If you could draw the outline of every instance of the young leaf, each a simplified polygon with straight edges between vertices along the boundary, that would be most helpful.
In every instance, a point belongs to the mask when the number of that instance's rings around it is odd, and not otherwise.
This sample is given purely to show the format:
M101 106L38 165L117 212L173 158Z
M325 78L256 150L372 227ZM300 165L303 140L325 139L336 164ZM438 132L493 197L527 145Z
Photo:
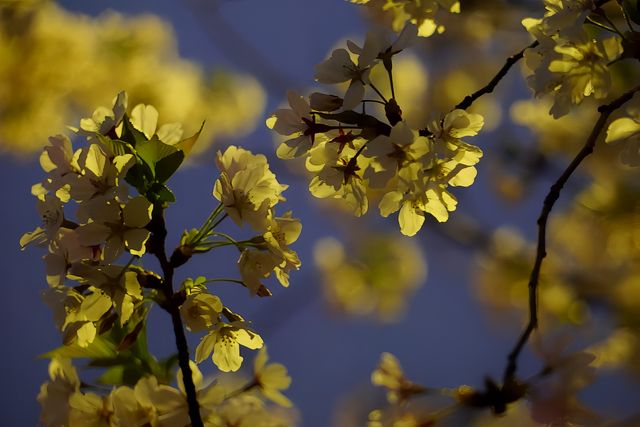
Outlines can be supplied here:
M172 203L176 201L175 197L173 193L166 185L159 183L154 183L147 191L146 196L151 203L155 204L159 204L163 205L167 203Z
M205 124L204 120L199 130L192 136L182 140L174 146L183 152L185 157L189 155L193 146L199 137Z
M86 347L81 347L76 343L69 345L62 346L39 356L42 358L52 358L56 357L71 358L112 358L118 355L115 344L109 340L106 336L96 336L92 343L91 343Z
M98 377L97 381L102 384L119 385L134 386L146 373L132 361L131 362L124 364L114 366L106 370L102 375Z
M156 181L160 183L165 183L172 176L182 163L186 155L181 151L177 151L157 161L155 168Z

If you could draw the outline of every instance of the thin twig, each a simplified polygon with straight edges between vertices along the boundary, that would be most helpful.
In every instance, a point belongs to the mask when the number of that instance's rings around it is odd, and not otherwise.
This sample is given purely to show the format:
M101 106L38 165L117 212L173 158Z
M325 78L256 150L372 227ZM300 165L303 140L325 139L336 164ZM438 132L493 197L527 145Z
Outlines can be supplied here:
M203 427L197 395L193 380L191 368L189 363L190 359L188 346L180 313L179 308L173 298L173 283L174 267L167 257L165 246L167 232L164 218L163 207L156 205L153 210L151 222L148 227L152 234L149 243L149 251L155 255L160 263L163 272L162 291L166 301L165 309L170 313L178 352L178 362L183 375L183 380L191 423L192 427Z
M385 105L389 102L388 101L377 87L371 82L368 83L368 84L378 95L381 98Z
M471 106L475 101L483 95L492 92L500 81L504 78L513 65L523 58L524 52L528 49L537 47L540 43L536 40L522 50L508 58L503 66L487 85L472 94L467 96L458 104L453 109L461 109L465 110ZM607 3L611 0L597 0L595 4L596 9Z
M472 94L465 97L460 103L456 105L454 109L461 109L465 110L471 106L478 98L485 94L493 92L498 83L504 78L512 66L522 58L526 49L535 48L540 43L536 40L529 45L507 59L503 66L488 84Z
M538 325L538 309L537 292L540 272L543 260L546 256L546 230L548 218L565 184L584 159L592 153L596 142L605 125L607 120L611 113L630 100L640 89L639 85L608 104L602 105L597 109L600 115L583 147L557 180L551 187L544 200L540 215L537 221L538 229L538 240L536 254L528 285L529 293L529 321L512 350L508 356L508 361L503 378L504 383L514 379L517 368L517 362L520 354L531 335Z

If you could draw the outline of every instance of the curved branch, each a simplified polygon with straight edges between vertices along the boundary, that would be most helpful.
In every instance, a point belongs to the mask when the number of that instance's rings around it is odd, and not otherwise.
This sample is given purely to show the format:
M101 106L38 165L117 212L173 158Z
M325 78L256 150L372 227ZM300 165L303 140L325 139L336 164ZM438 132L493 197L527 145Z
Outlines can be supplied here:
M506 75L513 65L523 58L524 52L528 49L537 47L540 43L536 40L517 53L508 58L503 66L488 84L470 95L466 96L463 100L454 107L454 109L461 109L465 110L471 106L476 100L485 94L491 93L497 85ZM597 0L594 5L597 9L610 1L611 0Z
M514 379L517 368L517 362L520 354L531 335L538 325L538 309L537 292L540 272L543 260L546 256L546 231L548 218L565 184L584 159L593 152L596 142L605 125L610 114L627 102L640 90L640 85L632 89L610 103L602 105L597 109L600 115L584 145L561 175L551 187L544 200L540 215L537 221L538 229L538 239L535 259L528 284L529 292L529 320L518 340L508 356L508 362L503 377L504 383Z
M173 297L173 283L174 267L167 257L165 247L167 231L163 214L164 210L161 206L155 205L152 212L152 220L147 227L152 234L148 242L148 252L152 253L158 258L164 275L161 290L165 298L166 304L162 306L168 311L171 316L178 355L178 362L183 375L183 380L190 419L192 427L203 427L197 395L191 369L188 345L178 305Z
M524 52L528 49L538 47L539 42L536 40L512 56L508 57L504 65L492 79L488 84L470 95L466 96L463 100L454 107L454 109L461 109L465 110L471 106L475 101L483 95L493 92L498 83L504 78L513 65L523 58Z

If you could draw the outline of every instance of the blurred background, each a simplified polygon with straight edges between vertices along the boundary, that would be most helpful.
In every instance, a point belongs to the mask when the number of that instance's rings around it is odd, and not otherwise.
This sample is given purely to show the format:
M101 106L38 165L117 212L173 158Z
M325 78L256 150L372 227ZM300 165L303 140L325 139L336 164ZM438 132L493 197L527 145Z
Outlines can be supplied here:
M470 109L485 115L485 128L474 141L484 152L473 188L455 190L459 208L444 225L429 219L417 237L402 237L395 217L381 218L374 207L364 218L355 218L338 205L311 197L303 167L274 157L278 141L263 123L284 101L288 88L308 94L314 89L314 67L347 39L362 42L367 29L385 19L346 1L279 0L97 1L0 1L0 182L7 184L1 245L3 276L1 322L4 391L0 426L36 425L40 409L35 399L41 383L47 380L47 360L37 357L61 344L51 313L39 297L46 284L38 248L19 251L18 238L40 222L29 188L44 177L37 160L48 136L62 132L101 105L108 106L120 90L129 92L129 106L142 102L157 106L161 123L180 121L188 135L207 121L194 157L169 183L179 201L168 213L170 247L176 244L183 229L197 227L217 203L210 194L217 174L214 164L215 152L233 143L266 155L280 182L288 184L287 205L303 223L303 233L293 248L300 254L303 269L292 273L289 289L273 286L272 298L249 298L245 290L218 283L213 290L228 305L252 321L267 343L271 360L285 364L294 382L286 394L294 401L300 426L365 426L368 412L385 404L384 392L369 383L382 352L395 353L410 379L430 387L481 386L485 376L500 377L509 351L526 320L527 279L533 260L536 218L547 190L583 142L596 115L593 103L555 122L548 116L549 102L532 100L520 66L515 66L494 94L483 97ZM602 145L570 181L551 217L548 254L540 287L542 336L554 336L559 331L572 337L571 348L588 348L596 357L598 380L579 395L585 404L608 419L621 420L634 416L640 396L640 216L638 171L620 166L617 147ZM442 17L447 31L422 40L394 63L397 96L407 120L416 126L445 111L487 82L510 56L531 42L520 20L543 13L539 3L491 1L462 1L462 14ZM183 277L235 275L236 253L221 251L197 257L179 272ZM169 317L154 308L149 335L151 349L161 356L174 352ZM615 64L614 97L637 81L638 68L624 63ZM526 413L520 407L501 420L481 419L464 421L470 425L525 425ZM519 372L535 374L542 364L528 348ZM203 363L204 374L215 374L213 365ZM199 341L192 335L191 348Z

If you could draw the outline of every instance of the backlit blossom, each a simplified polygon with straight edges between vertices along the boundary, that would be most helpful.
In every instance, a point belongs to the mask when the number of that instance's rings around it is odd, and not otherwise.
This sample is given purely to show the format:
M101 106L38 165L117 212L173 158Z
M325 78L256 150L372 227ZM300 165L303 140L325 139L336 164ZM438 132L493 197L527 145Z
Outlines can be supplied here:
M636 109L629 110L629 117L624 117L614 120L609 126L607 130L605 142L610 143L622 143L622 148L620 154L620 159L622 163L631 166L636 166L640 165L640 110Z
M382 353L378 367L371 373L371 380L374 385L385 387L388 391L387 398L390 403L404 403L413 395L423 392L424 388L410 381L406 378L397 358L390 353Z
M276 152L277 156L282 159L291 159L307 154L316 143L326 139L321 133L329 129L326 125L316 122L315 116L311 114L311 107L305 99L295 92L289 90L287 97L290 109L277 109L266 122L267 126L279 134L285 136L293 136L280 144Z
M125 324L129 319L133 313L135 305L142 300L142 290L137 278L137 273L117 265L112 265L94 266L82 263L77 263L70 268L70 273L77 277L80 281L91 285L103 292L111 301L119 314L121 324Z
M240 345L252 349L260 349L263 345L263 340L258 334L248 328L244 323L240 322L225 323L220 322L205 336L201 340L196 349L196 362L201 363L213 353L212 359L215 364L222 372L237 371L240 367L244 358L240 354Z
M440 9L452 13L460 13L460 2L457 0L386 0L377 2L366 0L349 0L354 3L365 4L375 12L386 12L390 17L394 31L399 32L404 28L407 22L414 24L418 29L418 35L422 37L428 37L436 32L441 33L445 30L444 26L438 22L437 16Z
M92 392L84 393L79 391L70 396L69 402L70 409L69 416L69 426L96 427L115 427L118 425L115 416L112 398L111 395L101 396Z
M316 70L315 79L321 83L333 84L349 82L349 86L344 96L343 103L343 109L348 110L355 108L360 102L364 96L365 86L368 82L368 78L371 66L376 59L378 53L374 44L370 41L365 43L362 49L358 48L358 64L354 63L349 52L342 48L334 50L329 58L316 66Z
M238 261L238 265L243 282L254 296L263 287L262 280L269 277L272 273L283 261L279 256L272 253L273 252L251 249L244 249Z
M291 385L291 378L288 374L285 366L278 363L271 363L267 364L268 356L266 347L262 347L258 353L254 360L254 377L262 394L269 399L279 405L286 407L291 407L292 403L287 397L282 394L281 390L286 390Z
M248 151L231 145L224 153L219 152L216 161L221 175L214 185L213 194L215 198L221 201L228 215L239 225L246 221L257 231L264 231L268 225L268 213L280 200L284 200L281 194L288 186L279 183L270 169L265 156L260 154L255 155Z
M41 386L37 399L42 408L40 418L40 422L46 427L57 427L69 424L69 400L70 396L78 392L80 387L80 381L76 371L69 359L53 358L49 364L49 372L50 380Z
M342 147L338 144L326 142L314 149L307 163L307 168L317 168L316 174L309 184L309 190L317 198L335 198L344 200L357 216L363 215L368 209L368 201L365 184L362 175L369 161L363 156L355 156L356 150L349 147Z
M142 256L145 252L145 244L151 233L145 228L151 219L152 205L144 196L138 196L126 202L123 207L114 200L95 199L92 203L85 203L85 213L92 221L81 226L77 230L80 241L84 246L103 245L102 259L106 261L115 261L125 250L133 255Z
M218 317L223 308L220 298L207 292L206 290L200 288L196 288L189 292L185 301L180 307L181 314L186 326L190 331L195 332L201 331L210 328L218 321Z

